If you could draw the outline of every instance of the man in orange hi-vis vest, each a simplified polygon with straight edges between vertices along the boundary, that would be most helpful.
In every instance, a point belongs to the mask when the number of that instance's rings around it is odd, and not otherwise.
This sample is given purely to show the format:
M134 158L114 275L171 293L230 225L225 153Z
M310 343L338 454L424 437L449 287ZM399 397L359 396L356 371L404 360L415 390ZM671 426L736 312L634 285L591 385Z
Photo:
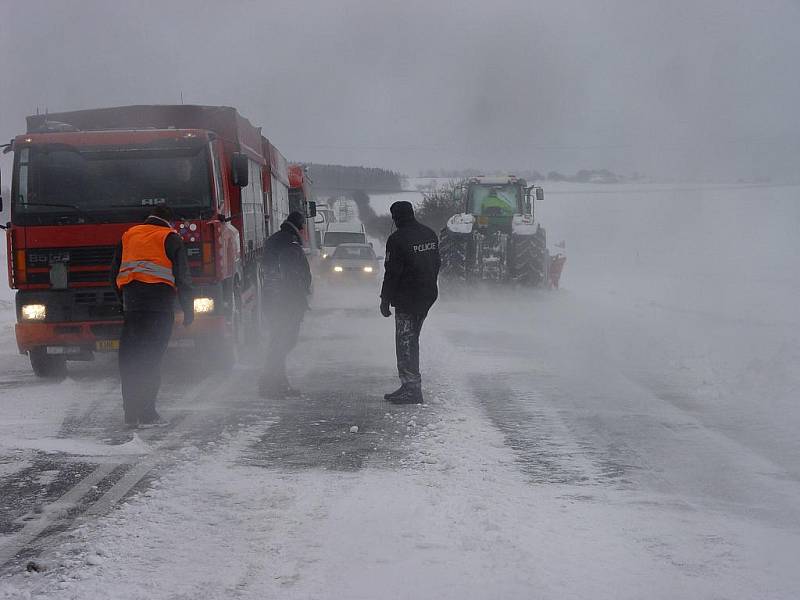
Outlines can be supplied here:
M176 294L184 313L183 325L188 327L194 319L191 279L186 252L181 238L172 227L173 214L167 206L157 206L143 224L132 227L123 234L112 264L111 274L112 282L123 303L124 323L120 341L119 358L125 425L130 428L165 424L154 408L161 380L161 362L172 332Z

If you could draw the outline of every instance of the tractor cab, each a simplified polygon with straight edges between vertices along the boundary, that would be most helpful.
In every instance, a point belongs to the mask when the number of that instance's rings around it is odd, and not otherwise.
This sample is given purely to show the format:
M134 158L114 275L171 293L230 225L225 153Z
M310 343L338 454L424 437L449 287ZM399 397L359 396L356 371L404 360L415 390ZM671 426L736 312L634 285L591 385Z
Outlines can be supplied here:
M476 229L511 233L514 221L523 217L532 222L534 209L534 199L543 200L543 191L541 187L527 186L526 181L513 176L507 177L478 177L468 180L461 192L465 202L465 214L472 215Z

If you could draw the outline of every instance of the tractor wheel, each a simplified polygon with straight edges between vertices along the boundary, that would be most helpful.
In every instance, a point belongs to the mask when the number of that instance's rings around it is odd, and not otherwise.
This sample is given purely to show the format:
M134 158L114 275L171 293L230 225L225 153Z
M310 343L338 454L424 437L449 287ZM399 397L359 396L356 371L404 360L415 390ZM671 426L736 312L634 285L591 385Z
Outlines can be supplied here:
M512 279L515 283L527 286L541 286L546 284L549 255L546 246L546 239L545 230L540 227L535 235L513 235L510 252L511 263L510 268Z
M66 360L63 355L53 355L47 354L45 347L37 347L32 349L29 353L30 362L35 375L42 378L61 380L65 378L67 374Z
M471 235L453 233L445 228L440 235L440 254L441 260L440 277L447 287L456 287L466 283L468 277L469 249Z

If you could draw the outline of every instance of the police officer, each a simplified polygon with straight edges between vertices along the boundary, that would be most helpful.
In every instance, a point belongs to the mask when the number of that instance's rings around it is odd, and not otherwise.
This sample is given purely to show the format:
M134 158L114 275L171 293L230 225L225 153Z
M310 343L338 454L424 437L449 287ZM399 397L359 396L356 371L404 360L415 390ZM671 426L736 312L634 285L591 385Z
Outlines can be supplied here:
M259 381L259 392L262 397L273 395L297 395L297 391L290 387L286 372L286 360L289 353L296 345L302 320L309 307L308 299L311 289L312 277L303 247L301 235L306 219L302 213L295 211L290 213L278 231L267 240L262 257L264 277L264 310L268 332L267 353L265 367Z
M438 239L434 231L415 220L412 204L406 201L399 201L391 204L390 211L397 230L387 239L384 281L381 292L380 312L385 317L391 316L390 306L395 306L396 348L397 364L401 387L394 392L384 395L385 399L397 404L418 404L423 402L419 364L419 337L424 320L438 296L437 278L440 266Z
M112 281L123 303L124 323L120 341L119 360L125 424L128 428L164 424L154 407L160 384L162 359L172 332L176 293L184 314L183 326L189 326L194 319L191 279L186 252L181 238L172 227L173 214L167 206L159 206L154 208L143 224L131 227L123 235L113 261L111 273Z

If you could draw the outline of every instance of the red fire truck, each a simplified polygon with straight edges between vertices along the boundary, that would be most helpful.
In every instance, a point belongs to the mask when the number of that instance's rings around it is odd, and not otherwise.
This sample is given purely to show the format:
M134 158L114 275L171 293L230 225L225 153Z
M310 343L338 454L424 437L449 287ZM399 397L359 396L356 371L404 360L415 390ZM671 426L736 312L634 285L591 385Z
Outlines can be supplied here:
M177 216L176 228L185 242L197 295L194 301L197 318L190 328L175 327L171 345L192 346L210 367L230 368L238 348L246 348L260 329L261 276L257 256L270 232L278 227L288 204L288 171L285 159L252 124L231 107L179 106L130 106L33 116L27 118L27 133L13 139L10 149L14 152L10 224L7 236L10 284L16 293L16 337L20 353L28 353L35 374L47 377L63 377L67 360L91 360L95 352L116 350L121 329L121 308L108 278L112 256L124 230L145 218L153 205L168 205Z

